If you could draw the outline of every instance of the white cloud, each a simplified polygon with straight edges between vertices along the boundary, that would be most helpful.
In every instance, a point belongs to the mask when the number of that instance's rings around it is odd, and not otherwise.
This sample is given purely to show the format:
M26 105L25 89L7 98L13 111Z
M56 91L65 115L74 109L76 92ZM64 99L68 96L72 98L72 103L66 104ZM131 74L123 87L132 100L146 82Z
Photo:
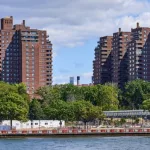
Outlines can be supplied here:
M91 78L93 74L92 72L86 72L88 73L83 73L81 76L86 79L91 79Z
M77 0L73 1L67 0L59 0L55 1L51 0L22 0L21 2L18 0L6 0L4 1L0 0L0 11L2 16L4 12L5 13L14 15L15 18L16 16L17 24L20 19L26 19L28 25L30 25L35 28L46 29L50 35L50 39L54 45L58 47L65 46L70 47L74 47L77 45L81 45L87 40L92 38L111 34L116 31L118 27L129 30L131 26L135 27L135 18L141 22L143 21L145 25L150 25L148 20L149 14L150 2L147 0L87 0Z
M67 75L60 75L58 76L54 76L53 79L53 84L65 84L69 83L69 77L71 76Z
M102 36L108 35L112 35L113 32L117 32L119 27L126 31L130 31L130 27L135 28L136 26L136 22L139 22L141 26L150 26L150 2L147 0L56 0L23 0L0 0L0 11L1 17L12 15L14 16L14 23L20 23L24 19L26 20L26 24L32 28L44 29L48 31L49 38L52 42L53 46L53 55L54 59L58 55L58 50L61 50L61 47L70 47L70 48L82 45L88 40ZM54 83L68 83L70 75L69 74L65 75L62 75L54 77ZM89 72L81 74L81 79L82 83L91 81L92 72Z
M136 27L136 23L139 22L140 24L140 26L146 27L150 27L150 20L147 18L150 18L150 12L145 12L135 17L131 16L125 16L116 20L117 24L121 25L119 26L122 27L123 30L129 30L129 32L131 28L135 28Z
M53 51L53 59L55 59L57 55L57 52L55 51Z

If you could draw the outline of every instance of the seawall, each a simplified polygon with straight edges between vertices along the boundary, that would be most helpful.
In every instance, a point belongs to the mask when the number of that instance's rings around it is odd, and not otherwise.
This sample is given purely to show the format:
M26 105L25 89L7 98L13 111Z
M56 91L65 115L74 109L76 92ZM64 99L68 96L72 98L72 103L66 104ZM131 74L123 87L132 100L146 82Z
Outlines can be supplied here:
M76 130L78 129L70 130L66 130L62 129L58 130L32 130L34 131L28 130L24 130L20 131L16 130L8 131L0 131L0 138L12 138L29 137L78 137L85 136L83 137L96 136L150 136L150 128L141 128L135 129L131 128L133 129L103 129L85 130Z

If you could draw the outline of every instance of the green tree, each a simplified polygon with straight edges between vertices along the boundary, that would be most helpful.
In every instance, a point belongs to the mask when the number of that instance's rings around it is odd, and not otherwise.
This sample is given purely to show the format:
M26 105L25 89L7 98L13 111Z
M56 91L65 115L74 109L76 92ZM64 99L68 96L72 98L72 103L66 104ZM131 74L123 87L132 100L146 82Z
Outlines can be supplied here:
M138 124L140 120L139 118L134 118L134 124Z
M40 120L44 118L44 115L43 110L39 101L35 99L34 99L30 102L29 107L29 119L32 120Z
M79 87L79 89L80 97L84 100L88 101L95 105L97 103L95 101L97 97L97 86L82 86L84 87ZM78 100L80 100L79 98Z
M10 92L10 93L2 97L0 97L0 112L1 120L7 119L11 120L11 127L12 125L12 120L16 120L25 121L28 119L28 109L29 109L27 101L23 99L20 95L16 93Z
M144 110L146 110L150 111L150 99L148 100L143 101L142 106Z
M23 95L27 93L26 90L26 85L23 83L18 83L20 84L15 84L15 85L17 89L18 94Z
M74 119L74 114L73 107L72 103L68 102L65 102L61 100L57 100L59 101L56 101L52 103L44 108L44 112L46 119L62 120L69 121L73 121Z
M18 93L18 91L16 87L16 86L3 82L0 82L0 97L7 95L11 92L16 93Z
M121 118L120 123L122 125L126 123L126 119L125 118Z
M123 101L122 105L127 105L125 106L129 108L127 109L139 109L142 104L143 101L150 98L150 83L142 80L133 80L135 81L128 82L125 86L124 92L123 95Z
M78 91L78 87L71 84L66 84L64 85L60 85L60 99L64 101L73 101L77 99L78 92L76 91Z
M74 110L76 121L83 121L86 126L86 124L87 122L92 121L93 121L98 118L99 119L101 119L103 116L102 109L99 107L92 105L93 104L88 101L80 100L82 101L75 101L74 104Z
M118 90L116 86L112 85L97 85L97 91L98 89L96 99L96 105L102 107L102 110L104 111L108 110L106 111L113 110L117 110L118 108L119 103L118 98Z

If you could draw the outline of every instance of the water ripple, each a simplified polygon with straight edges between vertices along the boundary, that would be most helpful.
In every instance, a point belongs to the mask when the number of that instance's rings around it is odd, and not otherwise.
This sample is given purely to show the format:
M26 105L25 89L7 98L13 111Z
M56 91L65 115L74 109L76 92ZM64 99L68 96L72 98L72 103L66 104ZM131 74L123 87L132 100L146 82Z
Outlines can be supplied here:
M0 139L0 150L149 150L150 148L150 137L141 137L135 136L137 137L99 137L79 138L36 138L16 139Z

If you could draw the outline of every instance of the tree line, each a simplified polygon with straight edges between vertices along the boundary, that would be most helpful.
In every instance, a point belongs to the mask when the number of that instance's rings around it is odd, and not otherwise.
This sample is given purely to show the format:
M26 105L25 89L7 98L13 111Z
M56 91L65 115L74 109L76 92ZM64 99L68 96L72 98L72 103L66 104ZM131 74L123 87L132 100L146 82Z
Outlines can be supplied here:
M17 84L11 84L0 82L0 120L7 120L5 119L14 120L20 120L25 121L29 119L32 120L39 120L44 119L72 121L82 121L86 124L87 122L97 120L95 119L101 120L105 117L102 111L107 111L129 109L145 109L150 110L150 83L142 80L136 80L129 82L125 85L123 89L119 89L115 84L109 83L104 85L86 86L78 87L80 86L75 86L70 84L60 85L47 86L39 88L36 92L37 98L31 100L26 92L26 87L23 83Z

